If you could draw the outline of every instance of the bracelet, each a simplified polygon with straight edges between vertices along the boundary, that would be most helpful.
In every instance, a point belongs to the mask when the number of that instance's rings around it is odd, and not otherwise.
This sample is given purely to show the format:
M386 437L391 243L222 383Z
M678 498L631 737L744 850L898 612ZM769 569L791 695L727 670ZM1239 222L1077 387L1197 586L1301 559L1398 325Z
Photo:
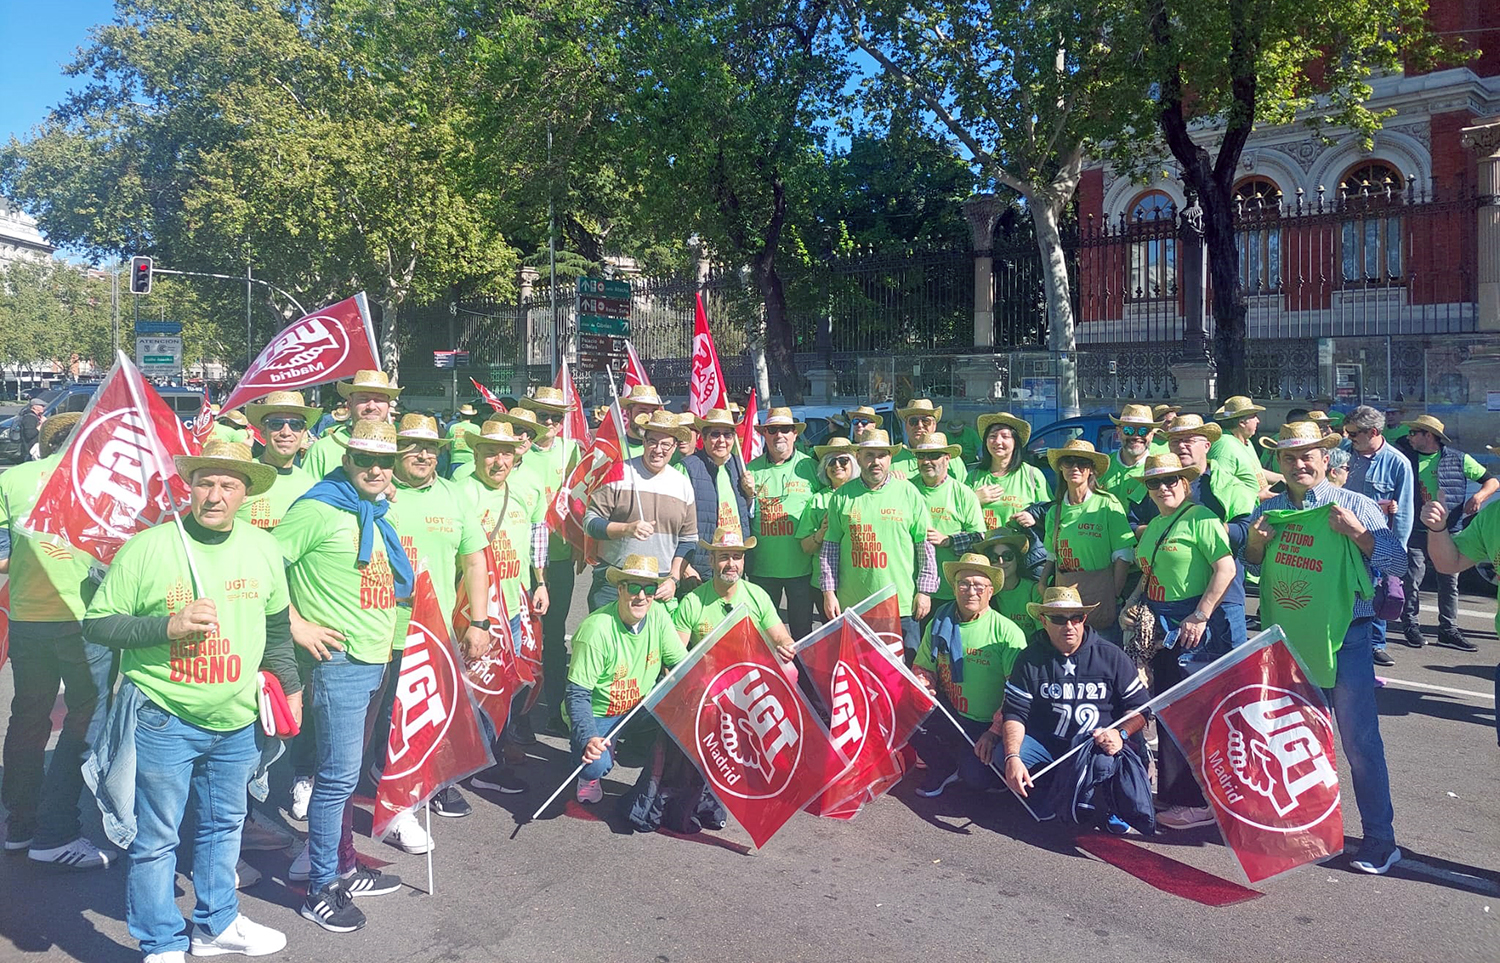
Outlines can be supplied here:
M1438 533L1446 531L1446 527L1433 528L1424 524L1424 527L1431 533Z
M1002 760L1002 764L1006 763L1011 758L1015 758L1020 759L1021 757L1019 753L1007 753Z

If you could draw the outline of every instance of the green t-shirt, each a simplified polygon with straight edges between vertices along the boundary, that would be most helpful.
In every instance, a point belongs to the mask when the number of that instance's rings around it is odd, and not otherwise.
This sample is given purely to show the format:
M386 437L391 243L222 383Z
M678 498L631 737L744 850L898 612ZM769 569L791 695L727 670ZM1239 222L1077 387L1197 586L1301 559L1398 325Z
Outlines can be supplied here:
M1226 431L1220 438L1211 445L1207 456L1212 470L1219 471L1226 471L1234 476L1259 497L1262 486L1261 465L1256 461L1255 453L1251 446Z
M1500 501L1493 501L1488 503L1473 517L1465 528L1452 537L1459 552L1477 563L1488 562L1500 570ZM1500 608L1497 608L1495 622L1497 634L1500 634Z
M1041 592L1039 584L1034 580L1022 578L1014 584L1007 584L1005 588L992 597L992 606L1004 616L1014 622L1028 640L1041 626L1029 615L1026 607L1028 603L1041 601Z
M1133 549L1135 538L1121 503L1111 495L1095 491L1089 493L1081 504L1073 505L1064 497L1060 506L1054 502L1045 521L1045 547L1058 572L1065 573L1102 570L1110 567L1115 553ZM1060 511L1060 518L1054 519L1051 514Z
M301 468L293 466L286 469L278 469L278 477L270 489L262 494L246 499L237 513L237 519L247 522L257 528L271 529L277 526L293 503L310 489L318 480Z
M1146 597L1158 602L1173 602L1194 599L1202 595L1209 581L1212 563L1231 554L1226 527L1212 512L1200 505L1190 503L1179 508L1181 515L1168 531L1168 524L1177 514L1154 517L1139 537L1137 559L1143 573Z
M463 460L473 461L473 452L468 441L468 435L475 427L468 419L459 419L449 426L445 436L453 441L449 449L450 455L450 462L455 464Z
M266 617L288 608L288 585L277 541L271 534L244 523L235 524L224 542L214 545L193 542L192 550L197 569L206 581L200 594L215 604L218 624L217 632L122 651L120 669L154 704L191 724L214 731L236 731L256 721L259 715L259 673L266 642ZM161 617L176 613L193 600L192 582L178 531L173 524L163 524L134 535L120 548L88 609L87 618L110 616Z
M1440 451L1429 454L1418 454L1417 493L1417 503L1418 509L1427 502L1439 499L1440 488L1437 476L1437 465L1442 453ZM1462 459L1463 473L1466 479L1473 481L1479 481L1485 478L1488 473L1486 469L1470 455L1464 454Z
M652 603L638 632L631 632L618 617L618 605L612 603L592 613L581 622L572 639L572 653L566 681L590 690L593 715L598 718L618 717L631 709L651 690L663 669L670 669L685 658L687 653L671 617L661 605Z
M389 662L398 615L392 572L378 530L374 535L370 562L361 568L357 562L360 534L356 515L311 499L302 499L293 504L272 533L286 561L292 600L304 620L342 632L347 656L361 663L382 664Z
M782 621L766 592L754 583L742 578L737 585L731 599L724 599L719 596L712 581L705 582L681 598L672 619L679 632L689 632L688 648L694 647L714 630L729 614L734 607L742 605L746 607L752 622L767 633Z
M1111 456L1110 467L1098 481L1099 489L1113 494L1124 504L1139 503L1146 495L1146 490L1141 480L1144 470L1146 457L1150 454L1149 450L1135 465L1125 465L1117 452Z
M1049 501L1052 496L1045 477L1039 469L1032 465L1022 464L1019 468L1004 474L996 474L989 470L975 469L968 474L967 483L971 491L990 485L999 486L1003 491L998 500L981 504L986 533L1005 526L1013 515L1038 502Z
M445 625L451 620L456 603L461 557L484 550L486 543L485 533L480 527L478 513L454 483L436 477L427 487L419 489L408 487L397 480L395 498L386 517L396 528L414 572L429 571ZM404 638L398 638L398 647L404 643Z
M915 455L911 450L903 448L892 457L891 472L895 478L909 481L915 484L919 482L920 473ZM967 474L960 457L950 457L947 474L962 484Z
M824 489L814 493L798 519L794 532L800 548L801 540L818 532L827 517L828 504L834 493L832 490ZM808 555L810 570L810 584L816 589L820 583L820 574L816 551Z
M0 528L8 528L11 540L9 576L10 617L18 621L39 622L77 622L83 617L92 558L60 537L35 532L25 527L26 520L63 453L58 452L42 460L23 463L0 474Z
M922 639L913 664L936 675L941 690L954 710L964 717L989 723L1004 701L1006 680L1017 658L1027 645L1026 636L1014 622L992 609L987 609L972 620L958 626L964 650L961 682L953 681L950 658L944 646L934 658L931 641L931 622L924 630Z
M1373 590L1368 567L1354 540L1332 531L1328 521L1333 502L1312 509L1271 511L1262 516L1277 532L1267 546L1260 570L1260 621L1263 626L1280 625L1289 642L1307 666L1310 679L1321 688L1333 687L1336 677L1336 657L1352 619L1355 598L1372 598Z
M248 430L216 421L210 428L210 439L237 443L247 445L251 444L251 437Z
M757 512L753 524L757 545L752 551L755 576L771 578L791 578L809 575L812 569L812 558L802 551L797 533L798 524L821 485L817 477L817 461L805 454L794 450L791 457L777 465L771 465L764 455L752 461L748 467L755 485Z
M533 565L531 541L531 526L543 522L545 509L540 492L526 479L517 479L513 471L500 489L490 489L476 477L471 476L456 484L477 510L479 524L495 554L499 573L501 595L507 611L513 616L519 613L520 591L533 586Z
M716 519L716 527L740 528L740 517L734 487L730 479L730 473L726 462L726 466L719 466L715 473L715 484L718 504ZM712 537L712 533L708 533L705 540ZM704 537L704 533L700 533L700 537Z
M925 502L912 484L891 477L877 490L871 490L861 477L853 479L835 492L828 505L826 540L840 544L837 598L845 608L863 601L879 588L895 586L900 616L911 616L915 585L915 547L925 541L929 515Z
M340 442L347 443L350 437L350 428L347 422L330 428L311 445L303 456L301 467L316 480L320 480L329 472L341 465L345 447Z
M579 447L576 442L566 439L556 439L546 451L533 445L525 455L521 465L514 470L533 487L540 491L543 499L543 514L576 465L579 457ZM554 561L571 558L571 550L566 538L554 538L549 541L549 560Z
M935 488L929 488L919 479L913 483L928 508L929 516L929 527L944 535L951 535L962 532L984 533L982 513L977 498L971 489L949 477ZM958 555L951 546L934 546L940 579L934 599L951 600L955 597L953 587L942 573L942 563L957 561Z

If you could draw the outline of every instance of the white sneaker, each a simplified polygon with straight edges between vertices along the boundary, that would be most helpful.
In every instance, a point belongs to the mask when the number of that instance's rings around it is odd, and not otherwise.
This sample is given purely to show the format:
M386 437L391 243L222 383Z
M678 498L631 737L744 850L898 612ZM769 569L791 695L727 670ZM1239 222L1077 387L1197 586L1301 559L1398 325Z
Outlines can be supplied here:
M107 868L110 864L110 855L97 848L88 838L80 837L62 846L43 849L32 848L28 854L29 860L78 870L98 868Z
M1212 810L1208 807L1191 807L1178 805L1172 806L1158 814L1156 818L1158 824L1168 829L1181 830L1213 825L1215 821Z
M305 842L291 863L288 872L288 881L307 881L310 876L310 846Z
M272 954L285 948L287 941L284 933L251 921L242 912L218 936L212 936L198 924L194 924L191 939L190 953L194 956L213 956L225 954L236 954L254 957Z
M295 837L271 823L267 817L260 813L252 811L243 826L240 847L241 852L259 851L274 852L286 849L293 843Z
M433 849L433 840L409 809L403 812L393 820L385 840L388 843L410 854L425 854Z
M287 812L291 819L305 822L311 795L313 780L311 776L303 776L297 778L293 783L290 790L290 805Z
M172 950L148 955L144 957L143 963L186 963L186 956L183 950Z
M587 780L580 778L577 783L576 796L578 803L599 803L603 797L602 787L600 779Z

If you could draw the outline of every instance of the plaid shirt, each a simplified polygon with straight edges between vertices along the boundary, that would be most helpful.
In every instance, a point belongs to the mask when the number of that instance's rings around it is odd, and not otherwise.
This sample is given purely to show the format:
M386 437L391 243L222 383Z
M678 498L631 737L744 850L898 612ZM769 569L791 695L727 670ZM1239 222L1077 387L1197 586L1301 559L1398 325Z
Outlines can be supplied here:
M531 527L532 564L534 569L544 572L548 566L549 544L550 533L548 527L545 523L534 523Z

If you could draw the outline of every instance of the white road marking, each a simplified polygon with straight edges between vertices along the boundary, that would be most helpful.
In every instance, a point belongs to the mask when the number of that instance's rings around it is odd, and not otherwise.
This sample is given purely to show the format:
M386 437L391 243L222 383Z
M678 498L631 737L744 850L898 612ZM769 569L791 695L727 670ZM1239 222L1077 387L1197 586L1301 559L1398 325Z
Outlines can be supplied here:
M1388 685L1434 691L1495 702L1495 694L1476 691L1396 679L1382 676L1381 680Z

